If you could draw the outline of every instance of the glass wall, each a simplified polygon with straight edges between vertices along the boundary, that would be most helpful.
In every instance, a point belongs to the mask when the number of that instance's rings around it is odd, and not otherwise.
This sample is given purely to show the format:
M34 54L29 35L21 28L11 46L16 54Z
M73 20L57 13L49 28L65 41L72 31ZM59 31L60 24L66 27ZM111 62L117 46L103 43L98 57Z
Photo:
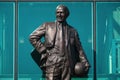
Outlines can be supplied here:
M102 80L107 80L105 79L112 80L120 80L119 76L120 74L120 49L119 51L120 47L120 30L119 32L120 28L120 3L118 2L97 2L96 10L97 16L96 15L97 33L97 53L96 51L97 59L97 67L96 65L97 71L97 78L100 80L103 78L105 78Z
M13 54L14 56L13 51L14 50L13 45L14 41L13 37L14 29L13 31L14 23L15 23L14 20L14 13L15 15L14 10L14 3L10 2L0 2L0 80L8 79L9 80L13 80L13 67L14 69L13 64L14 66L13 61L14 59Z
M54 22L56 18L55 19L55 14L56 6L60 4L63 4L67 6L70 10L70 15L67 20L67 22L71 25L79 32L79 36L81 40L82 44L88 58L91 65L93 65L92 57L92 43L93 45L92 36L92 3L88 2L53 2L19 2L18 7L18 11L19 29L19 54L19 79L23 79L24 77L28 77L27 79L29 80L33 80L37 79L37 80L42 77L42 73L38 66L37 65L32 59L30 54L33 49L34 49L30 43L29 41L29 37L30 33L34 30L39 26L45 22ZM93 73L93 66L92 66L89 73L89 76L92 80Z
M42 80L42 72L41 70L33 60L31 56L31 53L34 48L32 46L29 41L29 36L31 32L37 28L37 27L46 22L54 22L56 18L55 17L55 10L57 5L62 4L67 5L70 11L70 15L67 20L68 24L72 26L78 31L81 42L83 46L85 52L91 65L90 72L89 70L88 78L74 78L71 80L120 80L120 27L120 2L98 2L100 1L95 2L91 1L87 2L47 2L41 1L37 2L32 2L25 0L17 2L13 0L13 1L6 2L8 1L4 2L0 1L0 80ZM14 63L16 59L14 55L18 55L17 59L18 63ZM93 45L96 45L96 50L94 54L94 49ZM95 37L96 39L96 43L95 43L94 39ZM18 38L18 41L15 41L16 38ZM94 20L95 18L95 23L93 22ZM96 36L93 34L95 32ZM17 69L14 69L14 65L15 67ZM93 63L96 62L96 65ZM17 74L13 73L16 72ZM18 29L18 31L15 30ZM96 56L93 55L96 54ZM95 11L93 10L96 9ZM16 21L14 20L17 19Z

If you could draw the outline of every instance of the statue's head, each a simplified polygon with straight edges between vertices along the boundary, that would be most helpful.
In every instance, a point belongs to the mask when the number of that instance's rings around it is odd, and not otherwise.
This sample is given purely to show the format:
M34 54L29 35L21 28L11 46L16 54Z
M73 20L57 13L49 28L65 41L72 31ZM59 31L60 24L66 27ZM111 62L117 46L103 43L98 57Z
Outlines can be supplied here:
M56 8L56 18L58 22L62 22L66 21L66 20L69 15L69 10L66 6L62 5L58 5Z

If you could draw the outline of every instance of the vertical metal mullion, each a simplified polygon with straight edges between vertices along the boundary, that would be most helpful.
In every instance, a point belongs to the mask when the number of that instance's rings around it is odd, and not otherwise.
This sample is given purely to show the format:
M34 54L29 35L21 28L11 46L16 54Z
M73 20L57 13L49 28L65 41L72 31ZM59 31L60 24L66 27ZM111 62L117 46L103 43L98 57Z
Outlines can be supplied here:
M17 0L15 2L15 29L14 30L15 32L14 37L15 35L14 40L15 41L14 48L15 46L14 53L15 51L14 56L14 80L18 80L18 4Z
M93 55L93 63L94 65L93 67L94 71L93 69L94 78L92 79L97 80L96 75L96 1L94 0L93 3L93 50L94 48Z

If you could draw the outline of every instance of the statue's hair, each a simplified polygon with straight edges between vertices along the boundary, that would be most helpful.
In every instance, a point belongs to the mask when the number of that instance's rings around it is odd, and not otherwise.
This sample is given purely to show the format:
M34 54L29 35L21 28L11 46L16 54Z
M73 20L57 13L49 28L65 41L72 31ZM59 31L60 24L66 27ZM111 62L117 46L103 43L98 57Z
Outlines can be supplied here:
M69 12L69 8L68 10L67 6L61 4L57 6L56 9L56 10L60 7L64 9L65 12L67 17L68 17L70 13Z

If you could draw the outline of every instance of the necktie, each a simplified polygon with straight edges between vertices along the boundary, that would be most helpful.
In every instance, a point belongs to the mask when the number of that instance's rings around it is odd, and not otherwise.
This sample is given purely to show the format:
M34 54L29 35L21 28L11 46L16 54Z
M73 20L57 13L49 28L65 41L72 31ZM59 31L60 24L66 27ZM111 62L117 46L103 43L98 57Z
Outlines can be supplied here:
M64 32L63 25L61 24L59 24L59 32L60 42L59 46L60 44L60 54L63 55L64 55Z

